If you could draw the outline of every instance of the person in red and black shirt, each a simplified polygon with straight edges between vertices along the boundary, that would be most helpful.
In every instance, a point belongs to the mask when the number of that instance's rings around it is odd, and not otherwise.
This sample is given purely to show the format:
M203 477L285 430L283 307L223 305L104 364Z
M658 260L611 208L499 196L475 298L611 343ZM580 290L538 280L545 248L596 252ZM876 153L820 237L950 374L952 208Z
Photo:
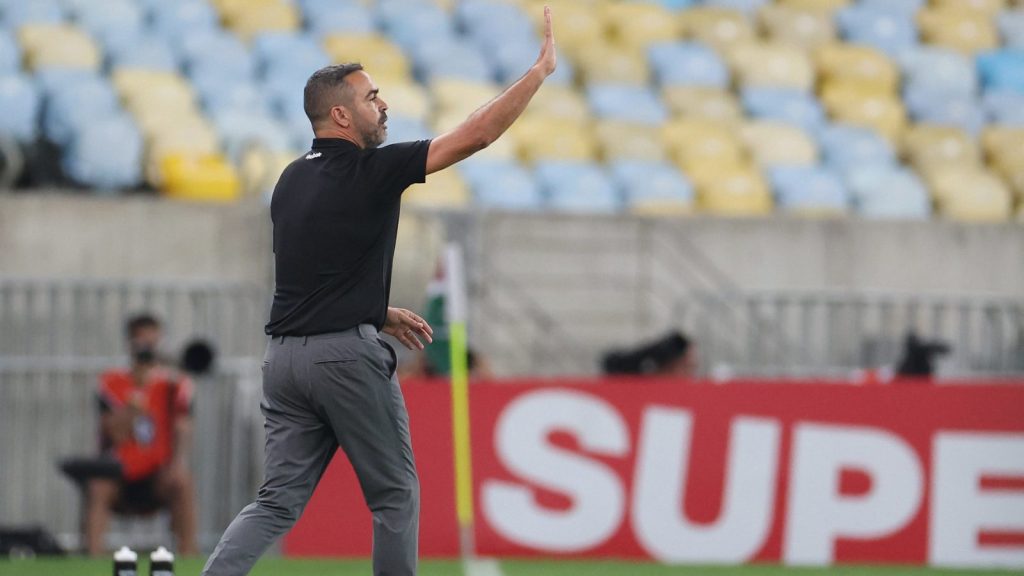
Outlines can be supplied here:
M98 392L102 450L121 464L121 479L96 478L89 481L86 535L88 553L98 555L105 553L104 539L111 512L145 514L168 507L180 555L196 555L196 519L194 491L189 465L193 387L189 379L162 365L157 353L161 336L161 325L155 317L144 313L129 320L126 330L132 361L130 368L110 370L101 375Z

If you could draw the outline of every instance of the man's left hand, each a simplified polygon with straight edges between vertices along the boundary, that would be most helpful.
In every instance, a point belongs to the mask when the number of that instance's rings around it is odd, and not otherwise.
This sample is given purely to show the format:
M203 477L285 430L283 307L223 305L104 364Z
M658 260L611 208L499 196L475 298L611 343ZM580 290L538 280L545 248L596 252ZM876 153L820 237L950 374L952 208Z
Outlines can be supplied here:
M421 339L428 343L432 342L432 329L423 318L408 310L400 308L388 308L386 319L383 332L396 338L402 345L411 350L424 350L424 345Z

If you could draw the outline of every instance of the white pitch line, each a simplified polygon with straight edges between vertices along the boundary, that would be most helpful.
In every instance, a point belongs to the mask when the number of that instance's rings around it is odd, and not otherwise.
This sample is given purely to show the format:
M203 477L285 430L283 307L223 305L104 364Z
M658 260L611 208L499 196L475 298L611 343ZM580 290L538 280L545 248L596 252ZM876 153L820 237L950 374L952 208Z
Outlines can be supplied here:
M465 576L503 576L503 572L501 571L500 564L497 560L486 558L477 558L473 559L465 559L463 563Z

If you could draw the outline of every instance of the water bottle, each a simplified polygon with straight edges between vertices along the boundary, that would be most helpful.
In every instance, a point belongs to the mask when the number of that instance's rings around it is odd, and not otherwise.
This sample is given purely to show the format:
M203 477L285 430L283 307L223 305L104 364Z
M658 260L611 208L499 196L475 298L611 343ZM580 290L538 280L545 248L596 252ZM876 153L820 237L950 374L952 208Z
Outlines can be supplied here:
M157 550L151 553L150 558L150 576L174 576L173 565L174 555L161 545Z
M114 557L114 563L113 576L137 576L137 567L138 555L125 545L115 552Z

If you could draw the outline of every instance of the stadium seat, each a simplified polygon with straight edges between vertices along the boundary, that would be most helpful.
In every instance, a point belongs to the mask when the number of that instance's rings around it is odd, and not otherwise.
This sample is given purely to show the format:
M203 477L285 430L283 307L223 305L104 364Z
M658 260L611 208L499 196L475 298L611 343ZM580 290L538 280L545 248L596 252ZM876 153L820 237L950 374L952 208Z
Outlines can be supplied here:
M658 127L646 124L639 124L614 120L604 120L598 122L593 131L605 163L620 159L661 161L666 159L666 152L662 146Z
M805 10L816 10L828 13L832 13L845 7L850 4L853 0L776 0L780 5Z
M673 13L668 9L656 3L644 2L631 3L623 2L612 2L601 5L602 17L607 24L611 40L618 45L631 49L644 49L652 43L670 41L676 39L678 34L678 23Z
M55 89L46 92L46 106L43 121L44 135L53 142L62 145L69 144L88 124L119 114L120 110L117 96L108 81L103 77L89 73L80 75L70 72L64 76L64 82Z
M326 37L323 42L324 49L334 63L353 62L360 62L380 86L385 86L389 83L398 81L407 82L411 80L411 66L400 48L385 37L374 35L341 35L333 34Z
M750 115L758 119L774 120L798 126L810 134L816 134L823 126L825 122L825 114L818 100L812 95L799 90L771 88L748 88L742 92L742 98L743 106Z
M678 166L696 182L715 175L720 170L743 166L747 159L744 148L735 131L726 125L714 121L691 119L679 119L670 122L662 127L662 136L665 147L669 150Z
M670 86L662 89L662 98L673 115L684 117L690 117L718 121L724 123L737 123L743 118L743 111L733 93L724 89L700 87Z
M864 164L847 175L847 182L855 209L860 216L868 218L897 219L927 219L931 213L931 203L927 189L917 176L910 170L887 164Z
M227 82L215 82L205 85L194 83L203 109L212 116L233 110L244 110L247 114L258 115L266 115L271 113L271 106L264 91L254 83Z
M570 120L558 120L536 116L521 118L509 129L509 134L518 144L520 158L528 162L532 162L545 159L560 160L591 161L596 159L598 151L596 142L589 127Z
M748 43L756 37L755 31L750 21L744 13L738 10L708 6L697 6L681 11L678 18L681 33L686 38L692 38L720 49L737 43Z
M989 172L977 167L963 167L948 166L935 169L926 176L927 181L938 210L945 217L957 220L991 222L1005 221L1010 217L1012 209L1012 200L1011 193L1003 182Z
M377 5L377 16L388 36L399 45L410 51L437 42L453 42L457 38L453 19L439 7L430 2L411 2L399 0L381 0Z
M189 35L206 33L215 30L218 26L218 15L211 5L205 0L176 0L172 2L150 2L148 8L149 16L153 30L161 37L173 43Z
M728 88L730 79L728 68L715 51L704 45L693 42L664 42L651 45L648 51L649 59L655 80L662 86L702 86L720 88Z
M912 12L901 12L900 9L890 4L871 5L863 3L849 5L836 14L837 21L843 37L850 43L870 46L887 54L891 57L895 57L907 50L912 49L918 44L918 33Z
M0 26L12 30L16 30L27 25L39 25L43 24L56 25L65 20L65 14L61 3L55 0L33 0L31 1L16 1L6 2L0 11Z
M904 100L911 118L918 122L956 127L976 135L986 122L985 114L979 102L975 97L968 95L955 95L937 92L911 85L904 91Z
M434 81L429 85L430 93L433 98L435 109L439 114L452 113L465 117L474 111L482 104L491 100L501 92L501 87L491 82L477 82L460 79L442 78Z
M907 88L917 88L935 93L972 96L977 92L979 84L977 70L971 59L957 52L935 47L920 47L903 52L899 59Z
M387 125L388 128L386 144L429 139L434 136L434 132L420 118L405 116L397 112L393 114L389 114ZM312 138L311 131L305 139L307 145L310 138ZM306 129L309 130L308 124Z
M301 3L306 27L316 39L336 34L371 34L375 32L376 24L372 11L362 3L355 0L303 0Z
M727 57L741 87L787 88L809 91L813 88L815 80L814 68L806 53L800 48L778 43L751 42L737 44L730 47L727 53Z
M109 53L110 65L112 69L121 68L155 70L173 72L177 70L179 65L175 52L168 42L158 37L154 36L140 39L129 46Z
M835 124L826 127L822 130L819 141L824 161L833 168L844 174L855 172L862 166L896 166L896 158L891 144L872 130L863 127Z
M846 187L838 176L828 170L811 166L779 166L769 169L769 178L775 193L776 207L787 212L810 216L829 216L845 214L849 210L850 200Z
M843 82L856 83L862 90L870 87L881 93L896 94L900 81L899 69L883 53L869 47L846 44L832 44L815 50L816 67L823 82Z
M994 123L1015 126L1024 126L1024 93L1005 90L989 90L983 95L982 106L987 118Z
M557 41L559 51L575 61L601 43L594 40L606 38L607 31L600 12L587 2L562 2L555 7L558 21L557 28ZM551 0L532 0L526 3L526 9L537 30L541 30L543 25L543 7Z
M1007 90L1024 94L1024 50L1020 49L1014 50L1006 49L979 55L977 59L977 64L983 85L989 90Z
M266 115L256 115L247 110L224 110L211 115L213 123L220 137L225 153L230 160L238 161L249 148L255 147L277 152L284 152L292 149L292 140L288 129L280 122Z
M1009 185L1013 191L1018 201L1024 201L1024 147L1019 143L1024 142L1024 127L991 126L982 134L982 142L987 159L992 169L1002 177Z
M197 157L189 155L171 155L162 158L161 165L162 182L161 190L166 196L177 199L198 201L227 202L237 200L241 191L241 183L237 172L232 165L219 155Z
M143 139L140 133L128 116L120 113L100 119L96 119L84 125L72 138L63 157L63 166L66 174L77 183L91 187L106 190L133 188L142 182Z
M520 44L525 40L537 45L533 24L528 15L521 7L515 4L494 0L463 0L456 5L454 13L458 26L486 51L493 51L507 44Z
M428 176L425 184L415 184L407 189L403 194L402 201L404 205L413 205L426 208L449 209L459 209L468 207L471 201L471 193L466 183L456 168L449 168Z
M21 52L20 48L11 34L7 30L0 29L0 74L8 74L19 70L21 66Z
M1020 49L1024 49L1024 7L1004 11L997 15L997 25L1003 39L1004 45L1010 48Z
M491 48L484 49L484 54L490 61L499 81L503 84L510 84L519 78L536 60L538 53L539 40L532 35L509 40ZM573 83L575 76L575 69L568 57L559 58L557 70L545 80L545 85L568 85Z
M79 28L65 24L33 24L21 27L18 31L18 35L24 56L26 68L36 71L47 68L99 70L102 62L100 51L95 42Z
M609 168L614 179L618 186L624 193L627 206L632 213L653 216L669 216L689 213L693 211L694 203L694 191L689 179L670 164L645 160L621 160L612 163Z
M835 39L837 30L835 22L829 13L814 9L806 9L774 4L768 4L761 8L758 15L761 27L772 41L784 44L789 44L811 49L829 43Z
M184 115L177 118L173 124L168 122L161 130L146 134L147 143L145 167L146 181L158 188L162 182L161 167L164 157L183 157L200 158L217 155L221 149L219 137L213 127L201 117Z
M591 85L586 91L588 103L595 116L600 119L607 119L655 125L663 123L668 117L667 111L655 92L649 88L624 85L603 84L605 85Z
M753 120L742 124L739 131L740 137L754 162L761 167L784 166L806 166L817 163L817 148L813 140L798 127L777 121L767 120Z
M545 117L573 121L577 123L585 123L591 119L587 101L579 90L565 86L544 84L524 111L524 116L531 117Z
M592 45L575 59L577 70L582 80L588 84L628 84L642 86L648 86L650 79L650 72L646 54L641 49L625 49L609 43L598 43Z
M571 212L600 213L617 213L622 207L622 200L618 191L613 182L598 165L587 162L557 161L544 161L537 164L534 172L538 182L546 197L548 205L553 209Z
M946 8L961 9L981 12L991 16L1006 8L1007 4L1007 0L933 0L932 4L940 8Z
M474 159L463 161L460 167L473 193L473 197L478 205L486 209L529 211L540 210L543 206L543 197L540 189L531 173L515 162Z
M924 174L936 168L950 166L979 166L981 158L980 150L971 136L963 131L952 127L919 124L909 128L905 134L903 143L909 162Z
M0 110L5 111L0 116L0 135L12 137L21 142L27 143L35 140L38 135L38 123L41 107L41 98L38 89L32 81L24 75L11 73L0 73Z
M409 49L413 55L414 67L418 80L428 83L441 78L453 78L479 82L488 82L496 80L497 73L474 45L466 40L454 38L450 39L443 38L439 39L425 39Z
M925 8L918 13L917 18L923 39L929 43L965 53L972 54L996 48L999 42L999 34L990 16L984 12L958 7L946 7L935 6Z
M833 82L825 85L822 92L822 100L831 117L837 122L872 128L891 142L896 142L906 127L906 112L901 101L892 96L879 94L874 86L866 88L857 84L846 82Z
M431 100L427 92L421 85L412 83L393 83L381 88L380 94L389 107L388 114L390 119L398 115L421 121L425 121L431 111Z
M874 9L885 9L902 15L913 16L924 7L928 4L928 0L859 0L858 4Z
M263 79L271 81L283 77L304 82L314 71L329 64L331 60L314 38L307 34L286 32L270 32L257 35L251 41L251 50L256 62L257 72Z
M771 213L773 206L772 197L768 186L761 175L751 168L739 168L730 170L723 170L717 177L701 182L697 182L697 190L698 206L704 211L711 214L731 216L759 216Z

